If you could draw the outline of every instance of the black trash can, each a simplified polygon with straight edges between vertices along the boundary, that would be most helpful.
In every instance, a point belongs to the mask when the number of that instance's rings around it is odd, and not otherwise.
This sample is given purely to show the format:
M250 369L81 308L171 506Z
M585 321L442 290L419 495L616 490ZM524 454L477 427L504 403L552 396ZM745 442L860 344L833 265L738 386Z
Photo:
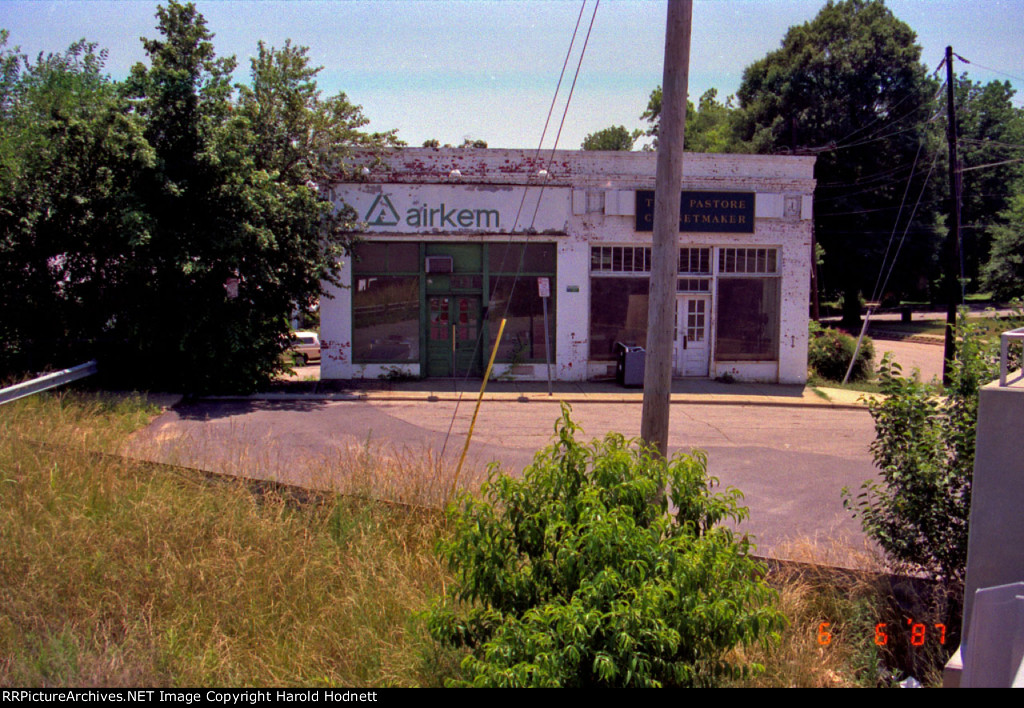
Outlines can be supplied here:
M642 347L630 345L617 341L615 345L617 362L616 369L616 380L619 385L626 387L643 387L645 359L645 351Z

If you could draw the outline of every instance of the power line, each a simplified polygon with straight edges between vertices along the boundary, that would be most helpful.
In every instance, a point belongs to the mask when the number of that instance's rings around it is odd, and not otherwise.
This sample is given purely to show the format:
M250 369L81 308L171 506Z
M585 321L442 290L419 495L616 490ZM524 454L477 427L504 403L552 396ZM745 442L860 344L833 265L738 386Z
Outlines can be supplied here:
M548 162L542 173L543 178L541 183L536 206L529 226L525 232L525 239L520 250L520 257L504 309L503 318L507 317L517 282L522 273L529 236L533 231L541 199L550 173L550 169L572 98L573 93L589 40L600 1L595 4L587 34L582 47L573 81ZM570 43L556 87L535 156L535 160L539 157L562 82L575 41L582 16L586 6L586 0L583 0ZM527 175L527 181L523 189L523 195L513 223L499 269L503 269L504 263L513 240L530 185L530 179L533 175L531 167L531 174ZM448 443L462 398L460 392L440 454L442 458ZM484 323L481 319L471 361L479 354L484 335ZM496 281L489 298L488 303L495 296L498 286ZM467 370L464 380L469 380L470 371ZM545 331L545 338L550 337L550 331Z
M954 53L954 56L967 64L971 64L980 68L1024 82L1024 77L1017 76L1004 71L975 62L974 62Z
M986 168L1015 163L1024 162L1024 158L1016 158L1014 159L1006 160L998 162L975 166L967 168L961 168L957 170L957 173L963 173Z

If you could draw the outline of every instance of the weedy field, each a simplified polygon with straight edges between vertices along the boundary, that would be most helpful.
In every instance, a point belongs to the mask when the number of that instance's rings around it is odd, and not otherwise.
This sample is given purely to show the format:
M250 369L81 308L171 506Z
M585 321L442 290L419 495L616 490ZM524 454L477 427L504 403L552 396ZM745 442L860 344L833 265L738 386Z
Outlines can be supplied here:
M459 674L460 653L437 646L427 633L423 613L453 580L434 549L447 530L440 508L451 475L430 456L360 448L334 462L346 470L347 485L336 493L301 494L269 483L248 483L130 459L122 454L130 437L159 412L142 397L72 394L38 395L0 410L0 685L65 686L199 686L328 685L435 686ZM871 628L885 610L887 588L869 575L839 584L832 575L773 569L769 575L789 624L772 649L735 649L766 670L744 686L874 686L889 681L885 657L871 641ZM817 635L822 622L830 623L831 643L822 646ZM428 476L430 485L411 483ZM406 503L383 503L390 496Z
M117 453L131 432L146 423L155 412L143 399L66 395L40 396L4 407L0 414L0 607L0 685L414 685L428 683L432 647L414 617L444 585L444 571L431 551L440 528L440 514L406 507L347 501L339 495L300 505L267 487L258 493L241 483L227 483L98 452Z

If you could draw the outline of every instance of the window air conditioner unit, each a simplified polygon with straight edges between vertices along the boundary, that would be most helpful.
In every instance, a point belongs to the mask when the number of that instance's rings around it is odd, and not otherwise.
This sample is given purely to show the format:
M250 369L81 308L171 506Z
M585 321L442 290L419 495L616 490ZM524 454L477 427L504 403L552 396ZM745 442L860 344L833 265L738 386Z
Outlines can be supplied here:
M453 272L453 257L449 256L426 256L426 272L442 274Z

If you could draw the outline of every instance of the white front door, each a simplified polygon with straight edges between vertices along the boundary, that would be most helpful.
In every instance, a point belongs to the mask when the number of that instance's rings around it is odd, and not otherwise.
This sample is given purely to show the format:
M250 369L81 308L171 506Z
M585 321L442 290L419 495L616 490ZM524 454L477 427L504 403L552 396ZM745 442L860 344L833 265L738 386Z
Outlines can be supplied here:
M677 312L674 371L677 376L688 377L707 377L709 372L708 320L710 299L709 295L685 294L677 297Z

